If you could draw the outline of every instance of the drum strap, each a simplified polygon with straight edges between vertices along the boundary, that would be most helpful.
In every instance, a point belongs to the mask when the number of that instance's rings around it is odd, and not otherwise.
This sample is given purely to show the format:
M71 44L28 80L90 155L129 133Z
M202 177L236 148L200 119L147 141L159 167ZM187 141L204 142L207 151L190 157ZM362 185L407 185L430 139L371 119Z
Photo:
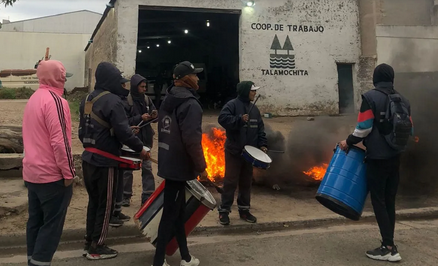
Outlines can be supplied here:
M131 165L135 164L133 162L133 161L122 158L119 157L107 152L91 147L89 147L85 148L86 151L100 155L107 158L115 160L119 162L125 163Z
M96 121L102 126L109 129L110 131L110 135L113 136L114 136L114 132L113 128L111 128L110 124L102 119L98 116L92 111L93 104L103 96L111 93L108 91L104 91L99 94L90 101L88 99L90 95L87 95L85 103L84 112L85 115L90 115L90 117Z

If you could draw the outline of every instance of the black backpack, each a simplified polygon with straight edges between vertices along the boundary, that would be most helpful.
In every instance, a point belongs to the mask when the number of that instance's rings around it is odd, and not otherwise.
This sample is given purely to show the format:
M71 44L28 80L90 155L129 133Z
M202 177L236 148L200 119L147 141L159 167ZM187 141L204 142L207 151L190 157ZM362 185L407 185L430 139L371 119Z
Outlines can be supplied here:
M412 128L413 126L410 118L410 114L407 103L406 103L401 95L395 90L391 93L389 93L383 90L377 89L376 90L388 96L386 108L385 117L380 120L382 127L386 130L380 130L380 132L385 138L390 147L398 151L402 151L406 148L409 138L412 133Z

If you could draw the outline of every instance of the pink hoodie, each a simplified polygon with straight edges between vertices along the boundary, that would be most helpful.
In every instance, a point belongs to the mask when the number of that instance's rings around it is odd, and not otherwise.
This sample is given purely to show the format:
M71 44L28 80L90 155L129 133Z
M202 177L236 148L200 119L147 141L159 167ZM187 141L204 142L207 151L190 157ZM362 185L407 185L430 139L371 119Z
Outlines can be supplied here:
M75 171L71 148L71 116L69 106L67 101L61 97L64 91L64 86L66 79L66 70L61 62L53 60L41 61L37 69L37 74L40 84L39 88L30 98L25 108L22 127L23 135L24 154L23 165L23 179L28 182L33 183L49 183L58 181L62 179L71 179L75 177Z

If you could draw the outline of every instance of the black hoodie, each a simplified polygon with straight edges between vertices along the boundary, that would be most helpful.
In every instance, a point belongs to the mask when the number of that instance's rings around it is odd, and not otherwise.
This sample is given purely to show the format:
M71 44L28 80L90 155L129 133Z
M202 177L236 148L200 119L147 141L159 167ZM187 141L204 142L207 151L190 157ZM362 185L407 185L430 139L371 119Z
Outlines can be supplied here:
M206 164L201 144L202 140L202 109L196 93L193 89L181 87L175 87L171 86L165 98L160 107L159 114L158 130L159 135L158 170L158 175L163 178L178 181L184 181L196 179L198 175L206 169Z
M132 106L129 106L128 100L125 97L125 106L128 106L129 111L128 113L130 125L135 126L139 124L142 120L142 115L146 113L151 114L152 111L157 109L156 108L151 99L147 95L138 93L138 87L143 81L147 82L146 78L136 73L131 79L131 85L130 94L132 98ZM153 137L155 133L152 128L151 123L141 128L137 136L143 143L146 147L152 148L153 144Z
M143 144L133 133L128 123L128 119L126 115L123 102L119 96L125 96L130 92L121 86L123 78L120 71L110 63L104 62L99 64L96 70L96 82L95 89L88 97L89 101L104 91L109 91L110 93L103 96L94 103L92 110L97 116L110 125L114 132L112 137L110 129L103 126L93 119L88 118L84 116L85 98L80 104L80 113L79 138L83 144L84 148L89 147L93 147L110 153L120 157L120 150L123 144L138 152L143 149ZM82 155L83 160L93 165L100 167L114 167L118 166L118 162L90 152L84 151Z
M248 86L248 83L247 86L240 86L237 91L238 97L228 102L222 109L218 118L219 124L226 129L226 133L227 139L225 145L225 149L229 152L235 155L240 155L245 145L248 145L259 148L263 147L267 147L267 140L264 128L264 123L258 108L250 102L249 95L250 89L252 84ZM253 107L249 116L249 123L245 123L242 119L243 115L248 113L252 105Z

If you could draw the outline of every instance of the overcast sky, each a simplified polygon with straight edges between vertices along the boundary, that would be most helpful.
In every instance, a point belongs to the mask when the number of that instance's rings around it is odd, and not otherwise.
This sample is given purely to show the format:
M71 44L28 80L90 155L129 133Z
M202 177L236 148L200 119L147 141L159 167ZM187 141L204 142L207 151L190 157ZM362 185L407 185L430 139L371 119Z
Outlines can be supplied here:
M6 9L3 4L0 7L0 21L4 19L8 19L11 21L18 21L33 18L35 18L69 12L81 10L88 10L96 12L101 13L105 10L106 5L110 0L19 0L12 7L8 6Z

